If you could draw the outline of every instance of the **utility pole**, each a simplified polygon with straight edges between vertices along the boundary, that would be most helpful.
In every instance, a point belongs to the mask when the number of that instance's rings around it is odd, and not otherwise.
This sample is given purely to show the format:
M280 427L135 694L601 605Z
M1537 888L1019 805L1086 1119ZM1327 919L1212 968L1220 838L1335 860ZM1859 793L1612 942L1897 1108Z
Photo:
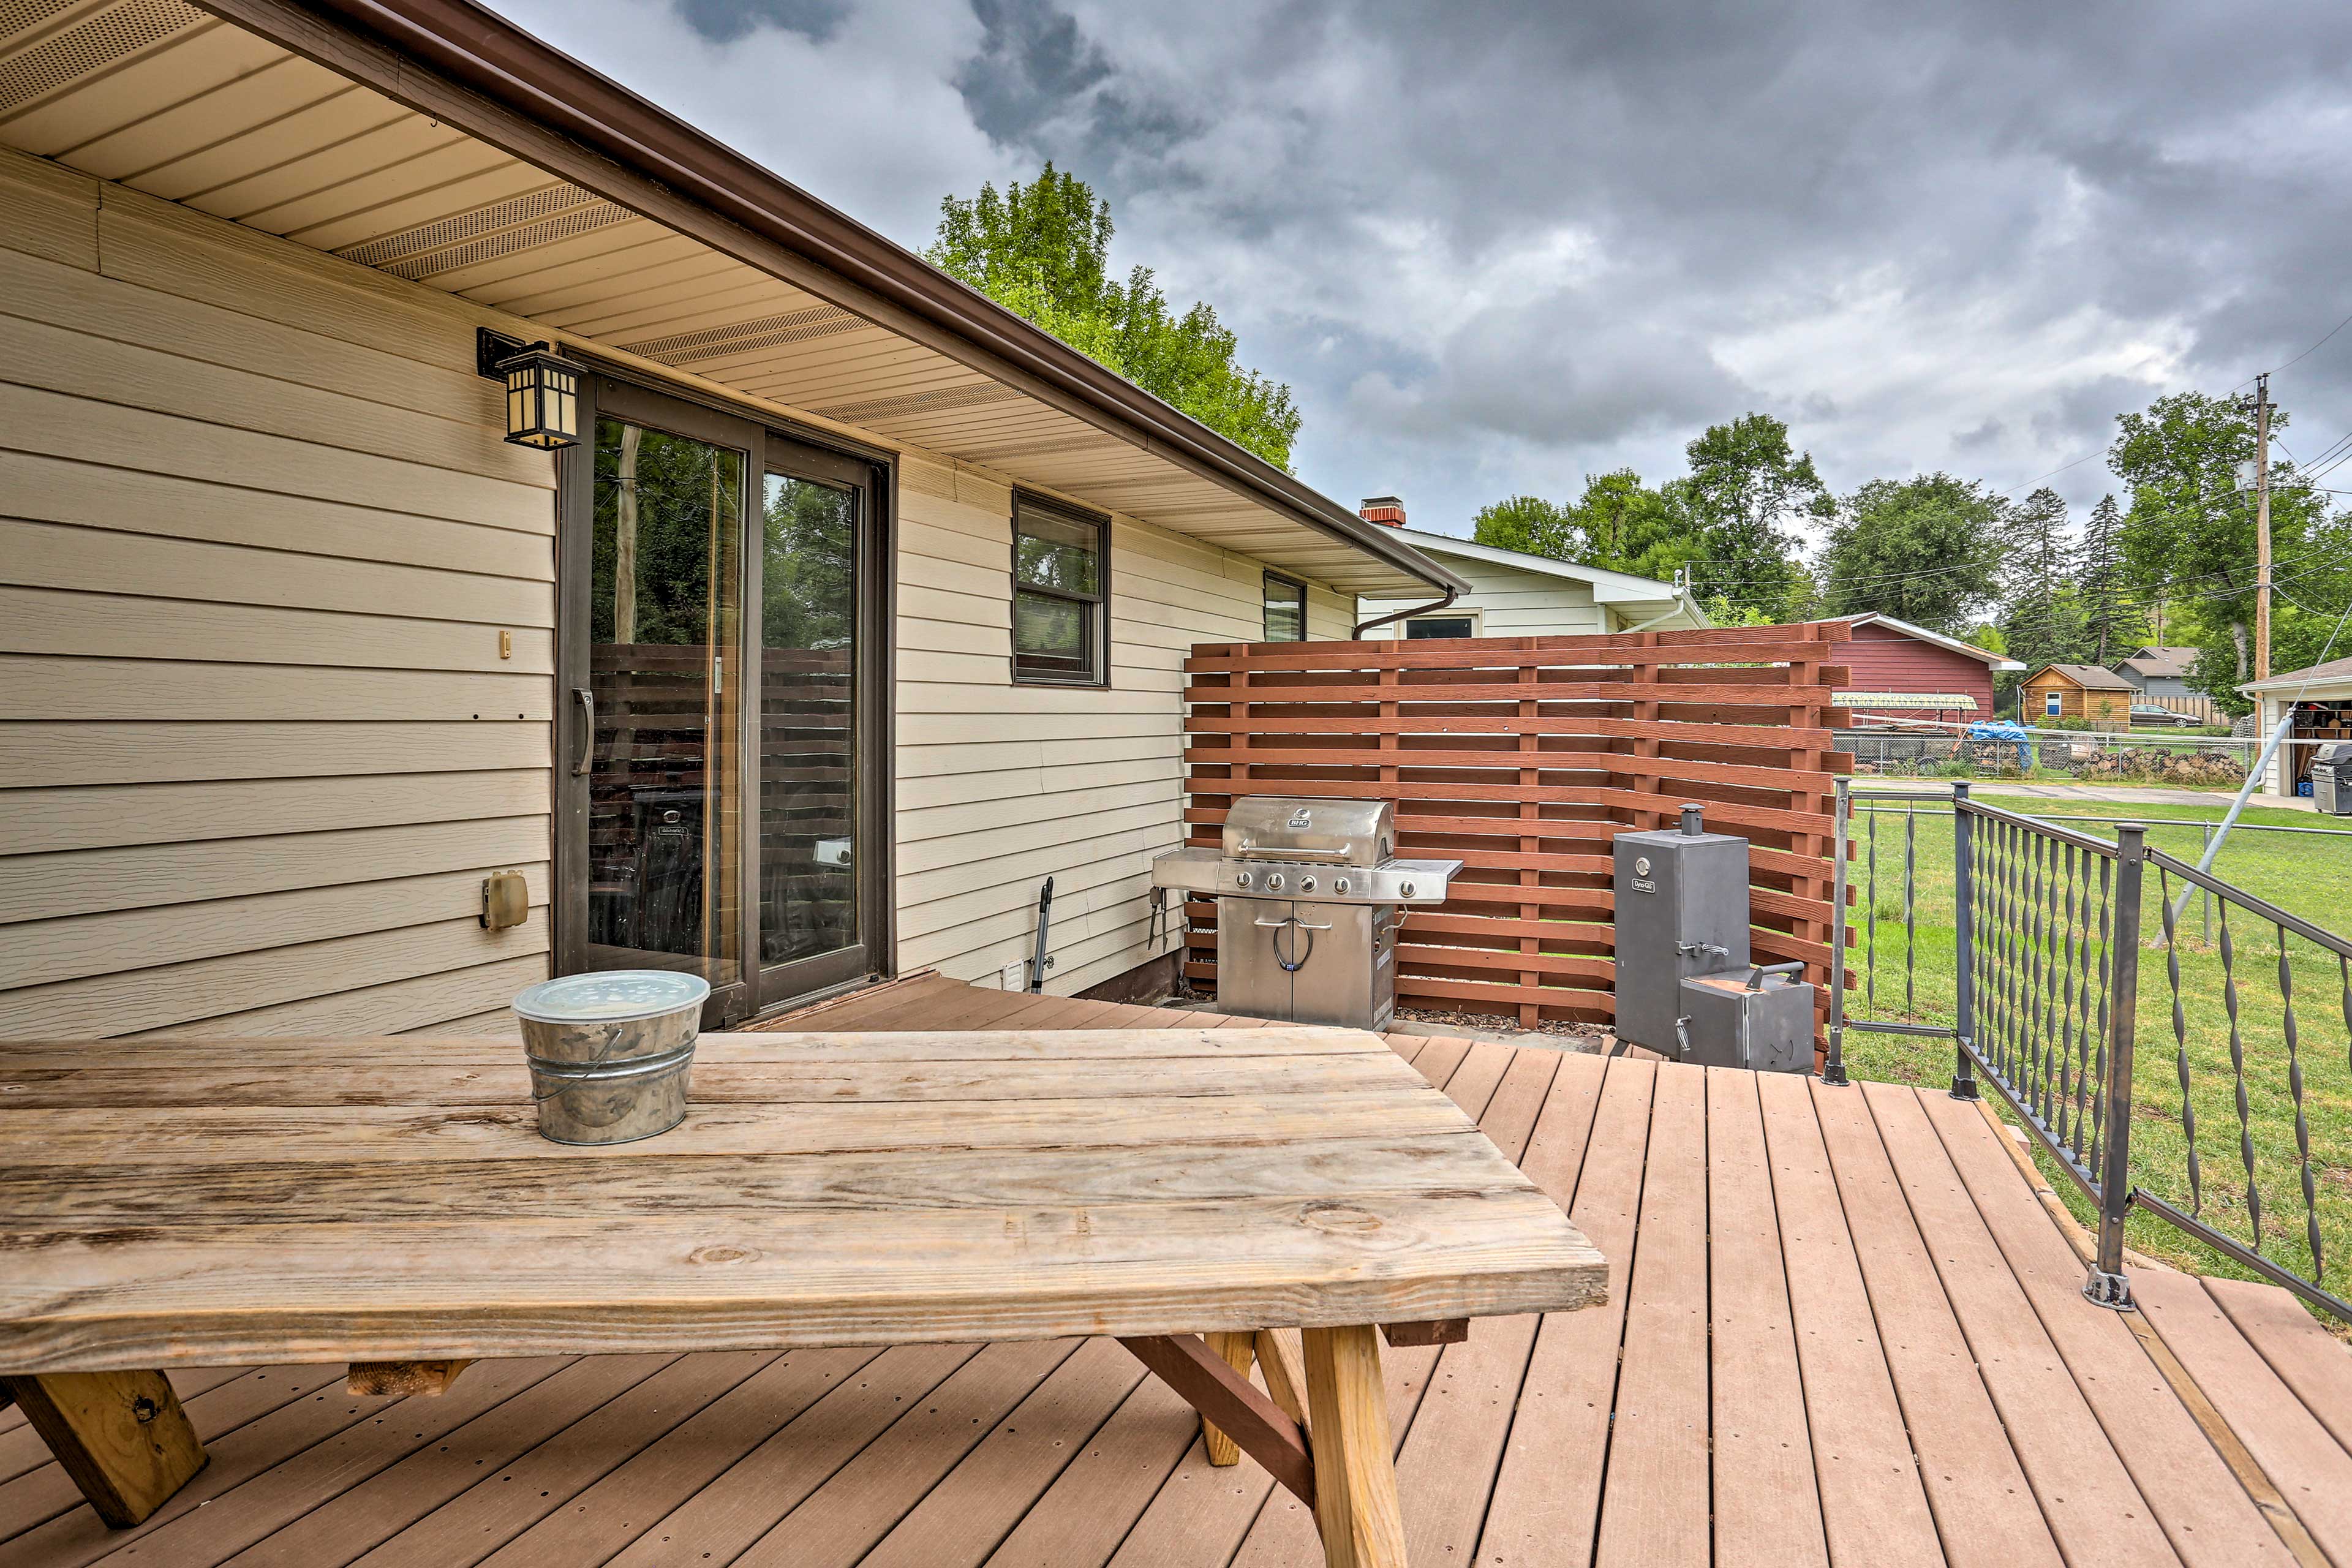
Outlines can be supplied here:
M2256 377L2255 408L2257 426L2257 451L2255 455L2257 560L2253 679L2258 681L2271 678L2271 608L2272 557L2270 517L2268 440L2272 405L2267 395L2267 373Z

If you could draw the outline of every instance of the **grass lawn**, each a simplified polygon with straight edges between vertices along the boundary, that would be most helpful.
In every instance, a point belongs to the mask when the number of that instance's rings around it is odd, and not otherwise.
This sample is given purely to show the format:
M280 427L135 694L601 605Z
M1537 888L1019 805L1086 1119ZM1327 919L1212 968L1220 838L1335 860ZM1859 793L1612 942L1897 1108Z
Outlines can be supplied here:
M2305 1204L2281 991L2282 960L2277 929L2242 910L2230 918L2237 1031L2220 949L2224 916L2218 901L2193 897L2179 920L2177 954L2161 944L2160 879L2151 867L2146 879L2134 1081L2133 1177L2139 1187L2190 1209L2192 1147L2200 1178L2203 1219L2244 1243L2255 1238L2246 1163L2251 1157L2263 1253L2310 1278L2307 1225L2316 1223L2328 1288L2352 1298L2352 994L2337 955L2298 937L2286 941L2284 973L2292 988L2315 1203ZM1850 952L1849 1016L1949 1024L1954 1007L1955 941L1951 817L1868 800L1856 792L1854 892L1858 946ZM2352 932L2352 837L2252 833L2231 837L2214 870L2222 879L2329 931ZM2103 816L2103 822L2064 822L2074 830L2111 839L2115 820L2147 823L2150 846L2194 865L2204 843L2197 821L2218 819L2225 805L2078 804L2000 795L1997 785L1978 785L1975 799L2023 815ZM1947 1084L1954 1072L1949 1047L1934 1040L1848 1032L1845 1058L1852 1077L1917 1084ZM2150 1215L2133 1215L2128 1244L2149 1256L2198 1272L2242 1276L2247 1271ZM2249 808L2242 822L2306 828L2325 823L2307 813ZM1913 865L1914 941L1906 942L1903 870L1907 842ZM2093 1210L2053 1168L2053 1184L2087 1221ZM2243 1127L2232 1052L2244 1062ZM2184 1069L2194 1143L2182 1118ZM1989 1026L1987 1000L1979 998L1980 1036Z

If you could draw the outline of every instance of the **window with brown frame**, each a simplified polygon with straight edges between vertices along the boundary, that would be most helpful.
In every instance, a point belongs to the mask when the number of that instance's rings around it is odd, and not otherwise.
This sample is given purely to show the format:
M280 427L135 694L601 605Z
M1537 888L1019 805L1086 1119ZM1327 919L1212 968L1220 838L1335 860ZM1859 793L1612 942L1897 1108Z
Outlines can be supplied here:
M1108 522L1017 496L1014 502L1013 566L1013 676L1016 682L1089 686L1107 685L1108 654Z
M1263 594L1264 612L1263 640L1269 642L1302 641L1307 639L1305 585L1298 582L1269 573L1265 575Z

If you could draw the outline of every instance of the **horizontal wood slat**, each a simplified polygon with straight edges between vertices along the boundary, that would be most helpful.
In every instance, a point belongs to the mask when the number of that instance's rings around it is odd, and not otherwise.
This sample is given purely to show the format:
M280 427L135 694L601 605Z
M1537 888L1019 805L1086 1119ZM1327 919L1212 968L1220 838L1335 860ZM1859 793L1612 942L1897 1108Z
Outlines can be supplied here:
M1685 802L1704 805L1710 827L1750 837L1755 952L1767 961L1802 959L1824 988L1832 926L1832 790L1851 762L1832 749L1846 625L1840 622L1687 632L1408 641L1197 645L1185 663L1186 828L1192 844L1213 846L1231 801L1249 795L1386 800L1396 804L1400 854L1462 858L1466 869L1441 909L1408 912L1396 946L1399 1002L1510 1016L1524 1026L1567 1020L1606 1022L1613 1016L1614 933L1609 842L1620 832L1671 825ZM1190 900L1185 973L1205 984L1216 974L1213 902Z

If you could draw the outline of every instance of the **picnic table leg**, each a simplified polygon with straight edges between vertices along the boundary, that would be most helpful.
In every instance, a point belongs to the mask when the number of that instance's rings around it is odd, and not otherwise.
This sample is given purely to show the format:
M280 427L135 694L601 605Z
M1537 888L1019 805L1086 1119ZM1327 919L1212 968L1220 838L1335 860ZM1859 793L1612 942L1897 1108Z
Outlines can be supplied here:
M1324 1544L1327 1568L1407 1568L1377 1330L1366 1326L1304 1331L1303 1348L1315 1476L1315 1513Z
M19 1374L5 1381L28 1420L106 1525L124 1529L145 1521L205 1464L207 1458L166 1377L160 1371Z
M1255 1334L1245 1332L1211 1332L1202 1336L1210 1351L1219 1356L1242 1377L1248 1378L1255 1357ZM1207 1459L1213 1467L1230 1467L1238 1464L1241 1450L1235 1440L1202 1416L1202 1428Z

